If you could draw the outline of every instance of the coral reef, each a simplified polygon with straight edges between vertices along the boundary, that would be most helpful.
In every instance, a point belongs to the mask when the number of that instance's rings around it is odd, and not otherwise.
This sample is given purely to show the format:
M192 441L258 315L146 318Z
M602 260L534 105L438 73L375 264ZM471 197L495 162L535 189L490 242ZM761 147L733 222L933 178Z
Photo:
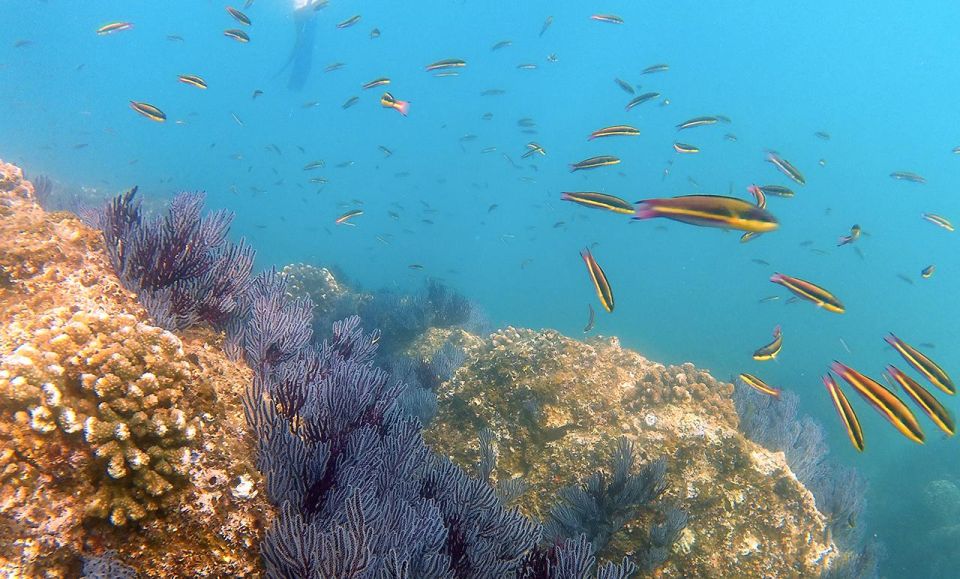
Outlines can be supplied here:
M583 344L552 331L539 332L508 327L491 335L490 339L466 348L467 363L439 388L439 413L424 434L428 444L464 467L479 462L478 432L487 427L496 435L498 455L493 477L498 481L522 478L529 487L517 502L526 513L543 519L549 514L561 489L579 484L588 472L603 471L613 455L609 442L623 436L634 443L638 462L644 466L666 457L666 487L662 496L666 509L646 508L613 537L602 555L614 559L630 552L646 557L653 547L671 542L673 529L681 522L673 507L690 515L665 561L656 571L662 576L763 576L775 571L786 576L818 574L834 548L826 534L826 520L816 509L812 495L797 479L783 457L750 441L738 430L738 419L731 397L733 387L688 364L666 367L620 347L615 339L594 338Z
M0 163L0 265L5 283L0 284L0 369L3 373L0 401L0 534L7 539L0 544L0 574L14 576L77 577L85 560L105 574L121 569L99 561L103 551L114 549L118 560L153 577L256 575L260 566L256 547L274 514L264 495L248 438L240 395L252 378L248 367L227 361L220 350L221 338L209 329L197 328L178 336L144 322L149 318L135 296L120 285L107 259L101 234L67 213L45 213L31 198L32 187L14 167ZM118 528L109 517L127 522Z

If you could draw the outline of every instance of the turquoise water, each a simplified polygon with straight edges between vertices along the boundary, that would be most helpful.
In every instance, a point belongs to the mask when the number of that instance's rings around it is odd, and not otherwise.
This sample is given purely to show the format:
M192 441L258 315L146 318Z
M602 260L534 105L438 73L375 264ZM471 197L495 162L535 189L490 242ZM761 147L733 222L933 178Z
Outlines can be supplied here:
M933 343L926 351L949 371L960 367L955 297L960 289L954 236L920 218L923 211L960 219L954 187L959 160L951 151L960 141L954 130L958 6L872 2L868 7L819 2L512 3L443 2L391 3L334 2L317 13L312 71L301 91L289 91L286 63L296 38L292 2L259 0L245 11L253 20L247 45L222 36L223 29L240 27L217 2L99 2L92 4L3 0L5 23L0 39L0 157L51 177L65 190L94 187L106 197L137 184L147 197L166 198L180 190L207 190L209 205L236 211L233 232L257 247L259 266L303 261L338 267L363 286L415 290L429 276L443 279L480 304L496 324L553 328L580 337L590 303L598 312L595 333L618 336L624 344L664 363L691 361L723 378L746 371L800 395L804 409L825 423L834 458L857 466L870 480L868 529L886 544L885 576L900 576L925 555L926 522L914 506L928 480L959 478L951 444L920 416L928 441L921 447L903 438L857 399L868 450L859 456L852 450L819 380L833 358L874 376L900 359L881 339L891 330L912 344ZM781 220L780 230L742 245L737 234L660 220L642 222L560 201L561 191L603 191L632 201L700 192L745 197L750 183L789 185L798 193L794 199L768 199L768 208ZM831 314L806 303L785 304L790 293L767 280L776 271L807 279L831 289L848 307L844 315ZM601 310L578 252L588 245L606 272L618 303L612 315ZM412 104L408 118L379 105L383 87L362 91L361 85L383 75L393 80L386 90ZM784 329L784 349L776 362L755 363L750 357L779 323ZM806 187L792 184L763 158L767 149L777 150L806 175ZM667 97L624 111L631 97L615 84L615 77ZM586 141L590 131L621 122L639 127L641 136ZM462 58L468 62L457 77L436 78L423 67L442 58ZM595 155L617 155L621 165L571 173L567 165ZM694 116L724 114L733 122L676 132L675 125ZM166 123L154 123L129 109L130 100L150 102L168 114ZM98 37L97 28L112 21L131 21L134 29ZM334 225L335 218L353 207L365 210L353 227ZM205 92L176 81L179 74L200 74L210 86ZM835 247L855 222L866 232L853 246ZM892 179L892 171L913 171L927 178L925 186ZM548 155L520 160L529 140L542 144ZM678 155L671 147L677 140L701 147L697 155ZM592 20L595 13L615 13L626 21L621 26ZM644 67L668 62L669 72L640 75ZM537 134L524 134L517 120L532 118ZM356 13L363 18L349 29L335 26ZM919 276L929 263L938 267L931 280ZM326 167L304 172L305 164L323 159ZM548 15L554 24L539 36ZM502 39L513 44L492 52Z

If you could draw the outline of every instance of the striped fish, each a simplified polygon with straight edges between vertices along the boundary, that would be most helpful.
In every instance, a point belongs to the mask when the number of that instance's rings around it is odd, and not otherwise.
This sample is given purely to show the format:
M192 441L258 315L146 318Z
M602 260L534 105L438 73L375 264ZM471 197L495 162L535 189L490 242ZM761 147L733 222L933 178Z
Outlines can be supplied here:
M885 339L907 362L933 384L946 393L952 395L956 393L956 388L952 380L946 372L938 365L926 356L891 333Z
M823 381L840 418L844 425L852 444L857 450L862 452L864 449L864 439L862 429L856 414L850 404L832 375L828 373L823 377Z
M888 373L929 417L938 427L950 436L954 435L956 431L955 422L950 412L931 394L911 377L892 365L888 365L886 369Z
M834 361L831 365L831 369L848 383L902 434L915 442L922 444L924 440L924 435L917 420L904 403L893 393L877 382L863 375L838 361Z
M775 273L769 281L782 285L799 297L812 302L828 311L836 313L844 313L845 309L843 304L831 293L823 288L807 281L780 273Z
M581 251L581 255L587 267L590 277L602 306L607 312L612 312L614 308L614 299L611 288L604 272L592 255L589 249L585 249Z

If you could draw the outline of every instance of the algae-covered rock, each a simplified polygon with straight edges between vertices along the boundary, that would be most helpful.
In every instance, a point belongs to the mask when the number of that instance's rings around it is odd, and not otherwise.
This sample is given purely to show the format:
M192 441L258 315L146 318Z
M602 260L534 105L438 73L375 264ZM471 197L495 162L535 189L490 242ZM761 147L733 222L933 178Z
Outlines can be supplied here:
M690 520L658 574L671 577L804 576L817 575L831 546L825 532L825 520L815 507L812 494L795 479L781 453L772 453L746 439L737 429L738 420L731 398L733 387L688 364L666 367L620 347L616 339L593 338L584 344L553 332L507 328L468 348L468 363L439 389L439 413L424 436L434 448L470 470L479 459L478 433L485 427L493 430L499 451L494 477L502 481L521 476L530 486L517 503L529 514L544 519L562 487L578 483L609 464L614 441L622 435L635 442L641 464L667 458L667 489L661 501L684 509ZM641 554L648 545L648 529L661 516L656 508L649 508L617 535L601 557L617 559L624 554Z
M79 577L83 556L92 557L112 549L119 560L149 577L255 576L260 568L257 547L274 510L256 489L263 488L243 414L240 394L252 378L248 367L228 361L220 348L222 337L205 328L177 335L151 325L135 296L120 286L104 255L101 235L67 213L45 213L30 197L31 186L14 167L0 163L0 360L0 537L0 574L14 576Z

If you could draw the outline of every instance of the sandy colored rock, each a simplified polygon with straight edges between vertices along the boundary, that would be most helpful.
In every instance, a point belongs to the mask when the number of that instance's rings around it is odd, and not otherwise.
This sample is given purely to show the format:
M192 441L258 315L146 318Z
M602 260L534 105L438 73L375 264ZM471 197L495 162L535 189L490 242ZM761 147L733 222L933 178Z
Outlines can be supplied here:
M662 502L682 507L691 517L669 560L656 573L664 577L796 577L817 575L833 545L825 544L825 522L808 490L795 479L781 453L772 453L748 440L737 430L738 420L731 398L733 387L688 364L666 367L620 347L616 339L593 338L584 344L549 330L540 332L509 327L492 334L488 340L468 348L468 362L439 391L439 414L424 435L432 447L471 471L479 458L477 433L485 426L492 429L498 441L498 461L494 476L501 481L519 475L531 486L517 504L529 515L545 518L560 488L581 481L596 470L608 467L616 438L623 435L636 442L640 464L666 457L668 487ZM661 515L651 508L619 533L601 557L613 559L645 549L649 526Z
M103 255L101 235L67 213L46 213L31 200L31 187L14 167L0 163L0 356L6 395L0 409L0 537L0 573L55 577L78 577L82 554L98 554L114 548L119 559L149 577L220 576L255 576L260 572L257 547L273 513L264 496L242 410L240 394L252 378L246 366L227 361L219 346L222 337L204 328L176 336L152 325L132 294L121 287ZM143 483L144 498L156 499L155 509L119 527L89 509L99 500L109 502L118 490L110 485L109 462L119 455L128 477L138 464L155 464L150 453L172 447L183 461L169 477L170 488L147 476L165 490L153 497ZM109 429L91 425L94 435L75 430L71 417L96 416L99 403L111 406ZM166 448L160 439L172 429L178 442ZM139 445L122 445L137 438L132 431L142 426ZM73 413L65 413L64 401L71 401ZM97 391L96 378L108 377ZM140 401L126 398L142 392Z

